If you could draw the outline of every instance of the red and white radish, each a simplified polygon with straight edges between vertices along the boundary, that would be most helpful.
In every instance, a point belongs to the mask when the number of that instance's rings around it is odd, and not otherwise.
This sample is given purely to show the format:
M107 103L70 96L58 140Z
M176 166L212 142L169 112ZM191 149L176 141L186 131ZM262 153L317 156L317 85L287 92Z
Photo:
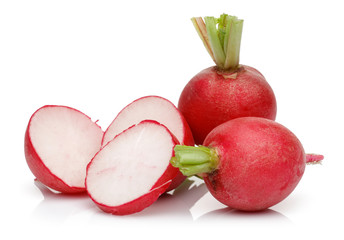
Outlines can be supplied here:
M131 127L119 134L104 146L94 157L87 167L86 186L89 195L99 208L106 212L118 215L123 215L132 214L140 211L147 207L157 200L160 195L166 191L170 184L172 179L176 176L178 169L173 167L169 161L174 155L174 147L178 142L166 127L155 121L147 120Z
M206 138L202 146L198 147L176 146L175 151L176 157L171 160L172 164L180 169L184 174L188 176L196 174L201 174L210 192L217 200L230 207L241 210L248 211L254 211L266 209L278 203L284 199L294 190L304 173L306 161L306 156L301 143L295 135L285 127L278 123L268 119L253 117L244 117L235 119L222 124L213 129Z
M180 96L178 107L190 126L196 144L201 144L209 132L218 125L234 118L251 116L267 118L275 121L277 108L275 96L272 89L261 73L257 70L251 67L239 64L239 58L243 21L227 14L223 14L220 18L209 17L205 17L204 20L200 17L191 19L206 48L213 59L216 65L202 71L193 77L184 88Z
M158 96L145 96L134 101L125 107L116 117L106 130L104 134L103 141L103 146L110 141L117 135L126 129L132 126L139 123L144 120L153 120L158 122L166 126L175 136L181 144L186 145L194 145L192 134L189 127L187 123L182 115L172 102L162 97Z
M85 191L85 186L86 166L101 147L103 132L100 127L87 116L76 109L64 106L48 105L37 110L31 117L28 124L25 135L25 155L29 168L37 179L45 185L55 190L65 193L73 193Z
M190 128L182 115L176 107L167 99L157 96L145 96L134 101L125 107L116 117L104 133L103 146L124 130L144 120L154 120L166 126L182 145L187 145L194 146L194 140ZM167 191L171 190L177 187L185 180L185 176L179 172Z

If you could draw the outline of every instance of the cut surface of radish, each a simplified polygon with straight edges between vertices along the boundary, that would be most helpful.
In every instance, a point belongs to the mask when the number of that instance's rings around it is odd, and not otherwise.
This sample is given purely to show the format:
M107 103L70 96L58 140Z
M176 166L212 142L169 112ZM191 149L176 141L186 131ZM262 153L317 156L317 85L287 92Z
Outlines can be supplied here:
M173 135L177 138L181 145L185 145L194 146L194 140L189 126L184 117L172 102L160 96L145 96L134 101L128 105L120 112L109 126L105 132L104 135L102 144L103 146L117 135L129 127L145 120L154 120L166 126ZM172 190L179 186L186 178L179 170L177 176L173 179L171 184L166 191Z
M174 153L173 148L177 142L166 127L154 121L144 121L124 131L103 147L95 156L89 164L87 168L86 187L88 193L94 202L104 211L119 215L130 214L142 210L151 204L165 191L173 177L177 174L178 170L170 165L169 161Z
M164 98L157 96L148 96L137 99L130 104L125 107L117 116L107 129L104 134L103 142L103 146L108 142L114 138L115 136L131 126L139 123L144 120L154 120L166 126L175 136L181 144L190 145L194 145L191 131L183 116L182 116L177 108L168 100Z
M103 133L100 127L87 116L79 111L70 107L50 105L51 106L45 106L39 109L32 115L27 128L25 139L25 153L28 164L34 175L44 184L56 190L63 192L85 191L85 187L86 167L95 154L100 150Z

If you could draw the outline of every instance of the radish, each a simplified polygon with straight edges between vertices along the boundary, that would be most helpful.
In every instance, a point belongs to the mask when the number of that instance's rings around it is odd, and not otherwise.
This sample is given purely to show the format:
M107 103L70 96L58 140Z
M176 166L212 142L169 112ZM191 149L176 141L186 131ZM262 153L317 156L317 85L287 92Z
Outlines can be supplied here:
M45 185L55 190L65 193L74 193L86 191L85 186L86 167L94 155L101 147L103 132L100 127L84 114L77 110L66 106L47 105L37 110L31 117L28 124L25 135L25 155L29 168L37 179Z
M175 136L181 144L186 145L194 145L194 143L191 131L188 125L183 116L175 106L168 100L162 97L158 96L146 96L136 100L129 104L123 109L121 111L105 131L102 144L103 146L113 139L117 135L126 129L144 120L153 120L158 122L166 126Z
M111 140L117 135L129 127L147 119L154 120L166 126L175 136L182 145L194 145L194 140L190 128L182 115L176 107L167 99L157 96L145 96L134 101L125 107L116 117L104 133L103 142L103 146ZM169 191L177 187L185 180L185 176L179 172L168 189L166 190Z
M171 161L172 165L179 168L187 177L198 173L203 177L207 187L212 195L218 200L224 204L232 208L247 211L256 211L268 208L278 203L284 199L294 190L304 173L306 161L306 156L302 144L292 132L280 124L268 119L253 117L243 117L234 119L218 126L211 131L206 138L202 146L197 147L183 146L177 145L175 148L175 156ZM323 160L320 155L309 156L309 162Z
M124 215L136 213L144 209L156 201L159 196L164 193L171 183L172 179L176 176L178 169L173 167L169 162L174 153L173 149L178 142L166 127L155 121L150 120L146 120L122 132L104 146L94 157L87 167L86 186L89 195L99 208L106 212L118 215Z
M205 17L204 20L200 17L192 18L192 21L197 31L205 46L216 65L203 70L192 78L184 88L179 99L178 107L190 126L196 144L201 144L209 132L218 125L234 118L251 116L267 118L275 121L277 108L275 96L270 86L261 73L257 70L249 66L239 64L240 45L243 25L243 21L235 17L224 14L219 18L209 17Z

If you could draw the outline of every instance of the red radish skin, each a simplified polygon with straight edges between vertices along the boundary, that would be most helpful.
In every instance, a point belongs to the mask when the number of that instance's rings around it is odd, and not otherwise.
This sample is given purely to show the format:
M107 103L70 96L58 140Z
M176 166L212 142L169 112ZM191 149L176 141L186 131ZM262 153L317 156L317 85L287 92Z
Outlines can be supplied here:
M44 185L49 187L57 191L64 193L75 193L84 192L85 188L74 187L68 185L62 180L54 174L45 166L32 144L28 131L26 131L25 136L25 154L27 163L31 171L36 178L38 180L44 184Z
M89 162L97 151L101 148L101 141L103 133L100 127L87 116L76 109L64 106L52 105L46 105L39 109L31 116L25 133L24 144L24 150L27 163L31 171L36 178L45 185L57 191L64 193L77 193L86 191L84 184L85 174L81 173L86 171L86 167ZM61 162L67 170L66 172L70 171L69 174L74 176L80 182L80 186L71 185L65 177L56 172L56 169L48 167L47 163L48 159L45 156L47 152L54 153L60 157ZM70 143L68 139L77 139L76 135L80 135L80 140L82 137L84 143L88 144L86 149L76 143L72 143L78 147L74 151L67 153L63 156L61 149ZM69 162L62 162L64 156L68 157L68 155L73 156L77 156L84 162L78 165L83 169L77 169L73 168L75 159L71 158ZM67 130L75 128L75 133L70 133L56 130L65 126ZM64 137L66 134L66 139L62 141L58 141ZM53 140L54 136L59 136L59 139ZM50 144L47 146L39 146L42 144ZM38 141L38 138L43 139Z
M102 144L103 146L117 135L129 127L138 123L145 120L153 120L158 122L166 126L177 138L180 144L184 145L193 146L194 144L192 133L188 124L184 117L179 111L175 105L170 101L164 98L159 96L152 96L146 96L135 100L131 103L121 110L112 122L108 127L104 133ZM176 118L176 123L167 123L172 118ZM118 126L118 122L121 122L121 126ZM178 125L177 127L173 126L173 124Z
M106 130L102 142L103 146L117 135L127 128L144 120L149 119L156 121L166 126L176 137L181 144L184 145L194 146L194 140L189 126L184 117L173 103L163 97L157 96L146 96L136 100L129 104L123 109L119 113ZM182 173L178 172L177 176L173 180L167 191L173 190L181 184L186 178Z
M126 215L135 213L141 211L149 206L156 201L161 194L165 192L178 172L178 169L172 166L169 161L174 155L174 146L179 143L175 137L164 125L152 120L145 120L140 123L131 127L117 135L100 150L94 157L87 167L87 172L85 184L87 189L88 194L98 207L105 212L117 215Z
M104 204L98 202L94 199L91 196L91 198L102 211L115 215L128 215L140 212L146 208L151 205L158 199L160 195L164 193L171 183L171 180L156 188L152 189L152 190L136 199L122 205L116 206L108 206Z
M219 201L232 208L247 211L257 211L266 209L278 203L287 197L296 187L304 173L306 161L306 156L302 145L295 135L289 130L280 124L268 119L252 117L244 117L235 119L222 124L212 130L206 138L203 144L206 148L212 150L211 154L214 160L212 160L213 167L209 170L201 174L211 194ZM179 154L176 146L176 158ZM203 165L205 161L201 161Z
M220 71L215 67L211 67L204 70L191 79L182 92L179 100L178 107L181 112L189 124L193 134L196 144L202 144L205 138L210 131L217 126L225 122L235 118L251 116L267 118L273 120L276 118L277 106L275 96L270 86L262 74L252 67L241 65L235 73L228 73Z
M260 117L275 120L277 108L275 96L272 89L261 73L252 67L239 64L240 49L243 24L243 20L227 14L222 14L219 18L209 17L197 17L191 19L198 34L209 54L216 65L200 72L191 79L184 88L180 96L178 107L181 112L189 124L196 144L202 144L205 138L210 131L218 125L235 118L244 117Z

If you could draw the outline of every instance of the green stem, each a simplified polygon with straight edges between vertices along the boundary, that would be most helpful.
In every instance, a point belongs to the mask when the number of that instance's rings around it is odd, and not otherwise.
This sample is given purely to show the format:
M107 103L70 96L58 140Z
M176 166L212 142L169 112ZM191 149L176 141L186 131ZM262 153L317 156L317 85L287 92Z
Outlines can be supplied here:
M215 60L216 64L222 69L223 69L225 60L226 58L219 36L217 26L216 28L217 20L213 17L205 17L204 19L210 43L211 49L213 53Z
M229 27L229 31L228 35L229 35L227 43L226 51L227 51L226 55L226 59L224 65L224 69L231 69L235 70L239 65L240 48L243 25L243 20L239 20L235 18L230 21Z
M209 54L215 63L215 57L214 59L213 53L211 49L210 43L208 38L207 33L206 27L202 18L200 17L195 17L191 19L191 20L199 36L203 43Z
M190 176L202 173L208 173L213 171L217 168L218 162L218 156L215 149L210 148L202 146L195 147L191 146L176 145L174 149L175 153L175 157L171 158L171 163L174 167L178 167L182 173L186 176Z
M193 18L192 17L192 21L196 29L208 52L215 62L218 68L225 71L234 71L238 68L239 64L239 60L241 39L243 26L243 20L237 18L237 17L225 14L221 14L220 18L208 17L204 17L204 22L201 17Z

